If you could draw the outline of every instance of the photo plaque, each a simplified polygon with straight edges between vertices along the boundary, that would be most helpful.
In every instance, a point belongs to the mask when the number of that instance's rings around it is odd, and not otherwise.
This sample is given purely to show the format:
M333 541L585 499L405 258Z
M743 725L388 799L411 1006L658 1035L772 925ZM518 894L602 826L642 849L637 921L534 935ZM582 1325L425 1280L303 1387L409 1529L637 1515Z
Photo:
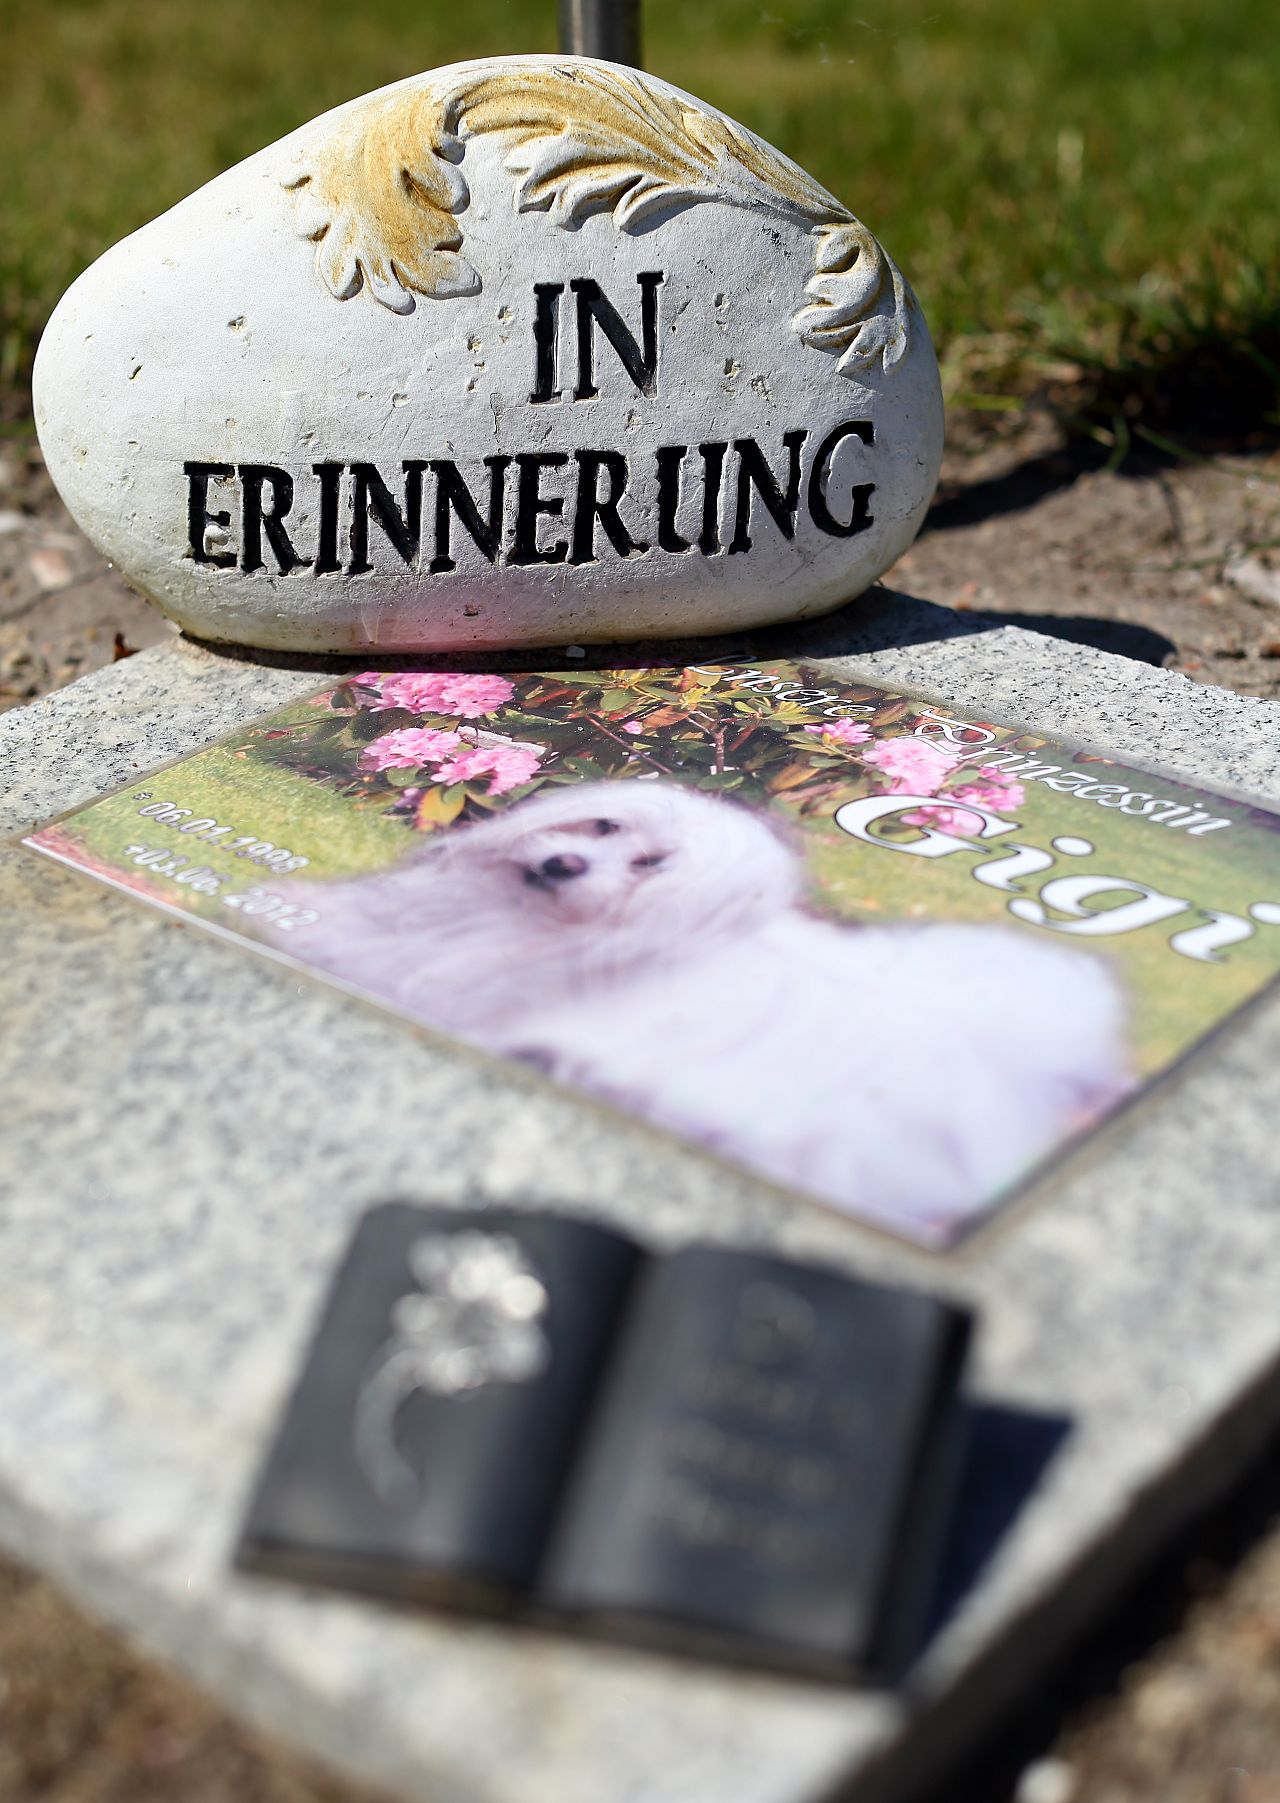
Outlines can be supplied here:
M1129 1104L1270 984L1280 969L1280 815L1048 737L797 663L503 673L362 671L29 836L31 847L231 939L317 974L412 1021L576 1090L771 1182L928 1247L945 1248Z

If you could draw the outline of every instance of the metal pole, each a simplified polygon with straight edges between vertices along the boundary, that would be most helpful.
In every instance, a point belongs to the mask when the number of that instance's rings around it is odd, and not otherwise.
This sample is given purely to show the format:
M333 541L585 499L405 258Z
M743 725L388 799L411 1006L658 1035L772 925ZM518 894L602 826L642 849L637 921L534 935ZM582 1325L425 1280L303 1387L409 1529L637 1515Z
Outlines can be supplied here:
M559 47L562 53L587 56L637 67L641 66L639 0L558 0Z

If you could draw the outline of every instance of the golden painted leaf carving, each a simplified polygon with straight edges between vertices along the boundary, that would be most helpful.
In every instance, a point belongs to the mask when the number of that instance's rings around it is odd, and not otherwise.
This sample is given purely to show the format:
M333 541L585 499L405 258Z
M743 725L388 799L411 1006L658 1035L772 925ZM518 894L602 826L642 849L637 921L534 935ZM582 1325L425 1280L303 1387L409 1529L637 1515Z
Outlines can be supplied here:
M514 200L518 211L546 211L556 226L571 230L593 213L608 213L619 231L634 232L692 204L721 203L807 223L816 238L815 271L792 325L807 346L839 355L839 372L852 377L880 359L889 371L907 351L911 304L901 276L869 231L805 172L745 129L631 72L578 60L524 62L512 59L437 93L429 83L397 90L350 112L328 138L306 153L285 185L295 193L297 230L317 242L317 269L330 292L345 301L367 285L374 299L397 313L412 312L416 294L443 299L478 292L481 278L461 253L460 218L470 202L461 164L467 140L491 134L510 143L505 165L517 179Z
M428 91L401 92L353 111L324 143L303 157L284 185L295 193L297 231L317 243L316 264L322 280L337 299L347 300L367 284L374 299L397 314L414 311L414 292L442 300L479 292L480 276L459 252L463 235L456 217L469 203L469 191L460 167L463 146L447 125L444 105Z
M744 130L628 72L590 64L538 65L479 76L458 91L457 117L463 137L495 133L514 142L506 166L521 177L515 202L520 210L550 210L557 225L571 228L592 212L609 211L620 230L634 230L658 214L699 202L717 201L812 219L848 217L835 201L801 171Z
M805 287L813 302L795 314L792 324L807 345L843 353L838 368L847 376L868 365L882 352L886 371L898 363L908 345L907 316L910 304L900 272L861 222L852 219L845 223L820 227L815 275ZM886 299L892 305L888 313L875 310Z

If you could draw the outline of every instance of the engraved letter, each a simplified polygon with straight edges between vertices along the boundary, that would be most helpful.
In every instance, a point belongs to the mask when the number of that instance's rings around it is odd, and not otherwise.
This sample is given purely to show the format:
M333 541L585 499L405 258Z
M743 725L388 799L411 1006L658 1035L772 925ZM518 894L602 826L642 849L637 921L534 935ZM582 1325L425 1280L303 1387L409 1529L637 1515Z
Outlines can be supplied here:
M534 285L535 303L535 386L530 396L531 403L542 403L559 400L561 392L557 386L558 341L560 297L563 292L563 283L538 283Z
M1189 902L1169 897L1140 882L1100 874L1057 877L1043 885L1038 902L1021 897L1008 903L1008 910L1015 918L1050 930L1081 936L1107 936L1135 930L1187 911ZM1126 891L1139 899L1097 909L1084 906L1093 896ZM1055 921L1048 918L1049 907L1073 917L1065 921Z
M1038 848L1019 844L1015 842L999 857L984 862L974 867L970 874L976 880L986 886L1005 891L1019 891L1022 878L1040 874L1052 867L1056 861L1052 855Z
M1223 962L1218 949L1246 940L1253 936L1254 929L1247 921L1229 913L1204 909L1207 918L1204 924L1182 930L1172 935L1169 942L1174 951L1193 960L1218 963Z
M917 723L913 730L913 736L929 738L937 728L939 737L950 747L956 747L974 757L983 754L996 738L995 730L972 722L955 720L931 707L923 706L918 710Z
M676 516L681 496L680 487L684 459L687 453L687 446L661 446L657 452L658 494L658 544L663 551L678 554L688 551L693 547L676 529Z
M646 272L636 276L641 289L641 306L643 350L619 314L593 278L576 278L569 283L577 298L578 380L574 400L593 398L599 393L594 378L594 326L599 325L637 389L647 397L656 394L659 350L657 288L665 280L661 272Z
M856 437L869 446L874 443L874 431L872 421L853 420L836 427L822 443L814 460L809 479L808 496L809 511L816 525L831 536L850 537L870 527L874 522L869 509L869 499L876 485L872 483L854 485L851 492L852 509L849 521L842 523L832 514L827 499L827 487L831 463L838 445L847 437Z
M338 556L338 529L341 480L345 465L334 462L322 462L311 467L320 484L319 536L315 568L317 574L339 572L341 565Z
M558 516L563 512L563 496L544 496L539 488L542 469L558 469L570 461L564 452L520 453L515 459L519 473L514 545L510 561L514 565L564 562L568 552L567 541L559 540L546 550L540 548L536 540L539 515Z
M725 456L728 446L723 442L711 442L698 446L704 465L704 491L702 527L698 547L703 556L717 555L722 549L719 536L719 505Z
M450 510L454 512L490 565L497 563L500 549L505 497L505 475L511 459L503 454L483 459L490 478L488 520L483 519L474 498L453 462L449 460L434 460L431 467L437 482L435 512L435 551L428 567L432 573L451 572L457 565L450 553Z
M620 452L583 450L576 453L578 480L574 517L572 550L569 561L575 565L596 561L595 530L597 520L620 557L648 552L648 545L632 538L618 511L618 503L627 486L628 472L625 458ZM607 495L599 497L599 477L602 470L607 478Z
M407 461L402 465L405 479L405 507L402 515L382 477L372 464L355 463L351 465L354 487L350 574L367 574L372 568L368 555L368 532L371 514L376 515L388 538L406 564L412 564L417 558L421 529L422 476L427 464L417 461Z
M834 815L836 826L863 842L906 854L932 858L943 856L955 851L973 851L977 848L972 839L994 839L1017 829L1018 823L1008 821L984 807L969 801L963 803L965 811L979 816L982 823L979 832L969 839L951 835L933 827L920 828L920 837L909 842L888 839L868 830L875 821L921 808L938 805L935 797L893 795L867 797L844 804Z
M749 530L752 488L757 492L785 538L793 538L801 482L800 452L808 432L803 427L785 433L783 441L789 460L786 493L782 492L759 447L750 439L734 441L734 448L739 456L735 532L729 547L730 554L749 551L752 541Z
M188 483L189 554L195 562L221 568L234 567L238 559L234 551L215 553L206 549L206 528L211 525L228 529L230 525L230 513L225 511L211 513L208 508L208 486L211 481L224 481L234 476L233 466L219 463L186 462L183 467Z
M242 570L255 571L263 568L262 535L264 530L281 572L285 574L308 561L298 556L282 523L292 507L294 490L292 478L283 470L267 465L243 464L238 471L242 486ZM263 487L270 487L272 495L272 512L263 512Z

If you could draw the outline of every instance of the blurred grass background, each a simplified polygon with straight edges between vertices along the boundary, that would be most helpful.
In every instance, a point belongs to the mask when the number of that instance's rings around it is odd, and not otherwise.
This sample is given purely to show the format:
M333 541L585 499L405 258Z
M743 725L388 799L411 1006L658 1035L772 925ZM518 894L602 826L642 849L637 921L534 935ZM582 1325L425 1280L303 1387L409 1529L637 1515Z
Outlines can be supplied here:
M1280 37L1271 0L1092 0L739 0L644 0L645 66L723 107L806 165L870 224L911 277L938 339L952 403L997 416L1045 393L1068 420L1123 447L1130 425L1234 443L1273 433L1280 415L1280 207ZM30 359L41 327L62 290L96 254L212 176L326 107L417 70L476 54L555 49L554 0L362 0L225 0L199 9L170 0L0 0L0 417L24 429Z

